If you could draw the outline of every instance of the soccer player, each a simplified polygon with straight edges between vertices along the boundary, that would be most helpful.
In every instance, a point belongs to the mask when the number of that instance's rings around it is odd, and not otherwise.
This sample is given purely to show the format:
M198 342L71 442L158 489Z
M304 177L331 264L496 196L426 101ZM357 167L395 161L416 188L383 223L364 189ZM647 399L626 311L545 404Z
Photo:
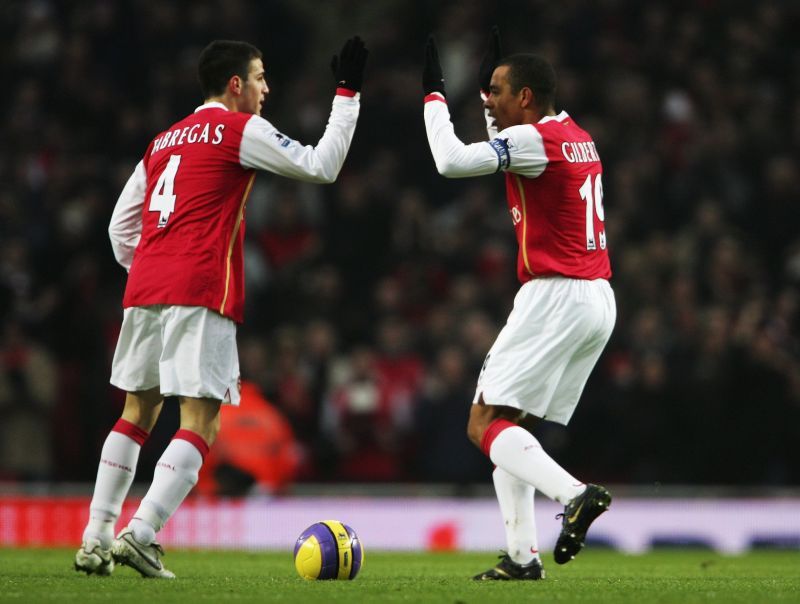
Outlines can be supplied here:
M474 577L478 580L535 580L545 577L537 545L533 503L535 488L565 506L561 532L553 554L558 564L569 562L581 550L590 523L609 507L611 496L605 488L580 482L555 462L529 430L537 420L544 419L566 425L573 413L589 375L610 336L616 316L614 295L608 281L611 273L606 243L602 197L602 165L591 137L565 112L554 112L555 72L547 61L536 55L516 54L501 59L499 37L495 27L479 75L490 141L465 145L455 134L447 106L444 81L434 38L428 37L422 81L425 95L424 117L428 140L438 172L447 177L469 177L504 172L508 207L519 245L517 272L521 285L506 323L485 358L468 420L468 436L497 466L492 476L505 527L508 550L495 567Z
M327 127L316 147L304 146L284 134L259 115L268 91L261 51L241 41L213 41L199 56L198 75L205 101L195 112L155 136L121 193L108 228L116 259L129 273L123 302L124 317L112 367L111 383L127 392L123 413L103 445L88 524L75 559L75 568L88 574L109 575L117 562L129 565L146 577L175 578L161 561L163 550L154 538L197 482L198 472L220 426L220 404L239 404L236 324L243 321L244 280L243 269L244 212L247 200L257 169L308 182L331 183L336 179L350 146L359 114L361 85L368 52L359 36L348 40L332 63L337 86ZM166 396L178 396L181 426L157 463L151 485L129 525L114 538L114 526L134 476L140 448L155 424Z

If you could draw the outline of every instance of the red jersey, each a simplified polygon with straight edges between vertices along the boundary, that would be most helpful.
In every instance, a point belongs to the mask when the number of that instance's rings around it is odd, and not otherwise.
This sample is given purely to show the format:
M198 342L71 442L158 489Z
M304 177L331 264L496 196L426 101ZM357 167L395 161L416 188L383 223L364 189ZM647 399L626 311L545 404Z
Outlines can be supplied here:
M519 246L517 265L518 279L523 283L537 276L556 275L582 279L610 278L611 272L607 248L602 200L602 166L591 136L568 117L561 119L551 119L526 127L537 132L542 143L547 160L544 170L535 178L513 173L513 149L511 149L511 164L506 172L507 199Z
M536 277L556 275L579 279L608 279L611 274L604 223L602 167L595 145L589 134L578 126L566 112L542 118L538 123L511 126L498 133L494 127L494 119L487 115L487 128L492 140L466 145L455 136L445 98L436 92L425 97L424 115L429 144L438 170L443 175L456 178L483 175L502 171L506 173L507 199L519 246L517 272L520 282L524 283Z
M130 272L123 301L124 307L164 304L206 307L238 322L243 320L244 292L243 252L245 204L257 169L309 182L329 183L334 181L341 168L353 136L360 106L360 95L340 88L334 99L328 125L316 147L301 144L282 133L260 116L229 111L220 103L208 103L155 138L123 190L116 204L108 231L117 261Z
M123 302L124 307L158 304L204 306L240 322L243 317L244 284L243 261L244 213L246 200L256 172L240 165L239 152L243 130L251 115L214 107L199 111L178 122L154 139L143 158L147 184L142 220L141 238L132 263Z

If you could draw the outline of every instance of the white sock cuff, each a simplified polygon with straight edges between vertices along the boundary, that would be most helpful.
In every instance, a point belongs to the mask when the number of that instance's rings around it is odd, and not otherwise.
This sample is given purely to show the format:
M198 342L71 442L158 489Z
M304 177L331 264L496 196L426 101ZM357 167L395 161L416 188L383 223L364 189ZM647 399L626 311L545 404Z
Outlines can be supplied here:
M128 436L119 432L111 431L108 435L101 450L101 463L110 461L113 467L115 467L135 473L136 465L141 448L140 444Z
M538 440L527 430L519 426L512 426L504 429L496 435L491 445L489 453L491 461L498 466L502 466L498 461L497 457L502 455L501 451L507 446L517 444L525 444L525 449L532 447L542 448Z
M175 471L190 472L196 475L203 463L203 456L196 446L192 443L186 440L176 438L171 441L160 458L157 465Z
M572 476L552 459L533 435L522 427L512 426L500 431L493 440L490 450L491 461L517 478L531 485L548 497L565 505L585 488L583 484Z

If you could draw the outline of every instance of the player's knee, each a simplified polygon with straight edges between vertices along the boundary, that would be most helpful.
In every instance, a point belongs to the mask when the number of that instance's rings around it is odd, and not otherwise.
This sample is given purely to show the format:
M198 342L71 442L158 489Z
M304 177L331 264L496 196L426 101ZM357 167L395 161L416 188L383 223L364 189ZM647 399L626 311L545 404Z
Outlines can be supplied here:
M220 429L220 423L218 418L210 420L204 420L196 418L181 421L181 429L196 433L210 447L215 441Z
M209 447L213 444L220 429L221 422L220 417L220 401L208 399L201 399L186 397L181 397L180 401L181 409L181 428L195 433L202 437Z
M160 413L162 402L159 397L154 398L152 397L143 396L139 393L128 393L121 418L132 423L147 432L151 432L156 423Z

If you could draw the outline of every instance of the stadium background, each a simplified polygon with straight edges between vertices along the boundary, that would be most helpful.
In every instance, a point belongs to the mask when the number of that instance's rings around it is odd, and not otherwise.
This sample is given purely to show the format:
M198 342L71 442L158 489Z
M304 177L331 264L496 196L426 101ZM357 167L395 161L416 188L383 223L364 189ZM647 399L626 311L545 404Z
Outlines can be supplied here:
M430 30L438 36L457 134L470 142L486 137L475 76L490 24L500 25L506 51L539 51L553 61L560 76L558 104L593 134L604 163L607 224L619 310L618 325L568 430L550 425L539 434L547 449L578 477L618 485L712 485L754 491L798 486L800 458L796 451L800 409L798 286L800 278L800 190L797 177L800 134L798 7L794 2L510 2L197 1L5 1L0 8L0 68L7 86L0 119L0 475L5 493L92 483L102 442L121 409L122 395L108 385L109 366L120 322L125 273L114 262L106 230L116 196L152 137L201 103L194 69L199 51L212 38L246 39L262 49L271 92L262 114L286 134L314 145L323 131L334 87L328 63L345 38L358 32L370 48L360 121L340 181L327 187L298 184L266 174L258 177L247 207L247 323L238 331L243 377L257 385L295 430L297 485L283 490L298 494L304 484L444 484L454 494L486 493L491 465L467 442L464 431L476 375L516 293L514 240L499 176L450 182L437 175L425 140L420 83L423 41ZM170 408L140 458L137 485L145 484L176 421Z

